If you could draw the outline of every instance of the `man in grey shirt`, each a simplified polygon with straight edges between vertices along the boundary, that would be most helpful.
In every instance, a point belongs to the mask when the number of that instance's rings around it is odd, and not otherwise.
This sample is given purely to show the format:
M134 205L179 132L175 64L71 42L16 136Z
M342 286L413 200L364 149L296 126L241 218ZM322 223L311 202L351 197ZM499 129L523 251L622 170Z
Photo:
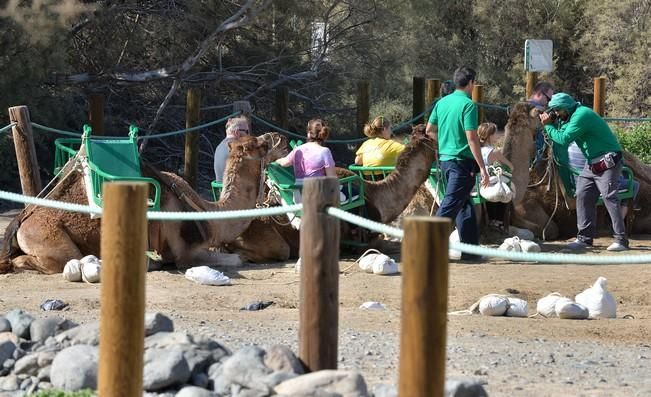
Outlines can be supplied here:
M215 181L222 182L224 174L226 162L229 154L229 142L243 136L249 135L250 130L248 120L243 117L229 119L226 125L226 136L216 148L214 158Z

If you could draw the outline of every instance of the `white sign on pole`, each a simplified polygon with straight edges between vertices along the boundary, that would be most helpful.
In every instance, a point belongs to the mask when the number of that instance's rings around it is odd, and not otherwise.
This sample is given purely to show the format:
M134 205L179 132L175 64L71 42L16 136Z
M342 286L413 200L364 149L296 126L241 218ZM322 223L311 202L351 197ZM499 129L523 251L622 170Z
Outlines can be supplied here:
M553 70L553 44L552 40L531 40L529 39L525 41L524 64L526 71L537 72L547 72Z

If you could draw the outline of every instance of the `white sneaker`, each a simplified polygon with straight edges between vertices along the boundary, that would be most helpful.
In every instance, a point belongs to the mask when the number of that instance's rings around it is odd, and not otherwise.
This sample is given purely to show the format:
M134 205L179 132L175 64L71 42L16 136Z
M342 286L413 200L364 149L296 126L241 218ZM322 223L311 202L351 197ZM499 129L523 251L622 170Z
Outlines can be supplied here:
M628 247L621 243L622 242L614 242L609 246L607 247L607 251L615 252L619 252L628 250Z

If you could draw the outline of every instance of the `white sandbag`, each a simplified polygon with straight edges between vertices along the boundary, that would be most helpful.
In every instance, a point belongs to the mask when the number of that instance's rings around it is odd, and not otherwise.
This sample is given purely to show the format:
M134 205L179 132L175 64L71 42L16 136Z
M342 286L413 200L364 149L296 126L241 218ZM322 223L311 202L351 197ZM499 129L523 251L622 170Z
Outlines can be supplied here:
M534 235L534 234L531 230L523 228L519 228L514 226L509 226L508 231L510 235L519 237L522 240L533 240L535 236Z
M296 273L300 273L301 267L301 259L300 256L295 264L295 271Z
M368 251L364 253L360 259L358 261L359 266L360 270L361 270L368 273L372 273L373 264L375 260L378 255L377 253L373 253L369 249ZM377 250L372 250L372 251L376 251Z
M515 196L515 190L514 186L510 186L510 179L500 174L490 176L488 186L480 186L480 193L487 201L496 202L509 203Z
M63 278L68 281L77 282L82 280L82 275L81 268L82 264L80 260L76 259L72 259L65 264L63 271Z
M367 310L382 310L386 309L385 305L379 302L371 301L369 301L364 303L358 308L362 309Z
M616 318L616 302L613 296L607 290L607 279L603 277L599 277L593 285L593 286L575 296L575 301L588 309L589 313L589 318L593 319L600 318Z
M537 243L533 241L528 240L520 239L520 245L523 253L524 252L540 252L541 250L540 246Z
M81 264L81 268L82 278L84 282L91 283L95 283L100 282L100 278L101 266L98 259L97 260L96 256L94 260L88 260L84 263L83 261Z
M528 240L523 240L516 236L510 238L506 238L503 243L499 247L499 249L508 251L521 252L540 252L541 250L540 246L536 243L532 241Z
M505 314L508 317L528 317L528 303L524 300L519 298L511 297L507 298L508 303L507 308Z
M554 292L538 300L536 308L537 313L541 314L545 317L552 317L556 315L555 308L556 302L561 298L563 298L561 294Z
M88 255L81 258L80 262L83 264L90 262L96 263L100 263L100 260L94 255Z
M200 266L196 267L193 267L186 270L185 277L188 279L200 284L218 286L227 285L231 284L230 278L225 275L221 272L211 268L207 266Z
M479 303L479 311L482 315L491 316L500 316L504 315L507 309L508 305L508 299L504 297L488 295L482 298Z
M452 243L456 243L460 242L460 238L458 232L459 231L455 228L450 235L449 240L449 244L452 245ZM460 259L462 252L454 249L449 249L449 259Z
M393 274L398 273L398 266L393 259L377 250L367 250L359 260L359 266L361 270L370 273L384 275Z
M561 298L557 302L555 306L555 312L558 317L562 319L587 319L589 315L588 309L584 306L568 299Z

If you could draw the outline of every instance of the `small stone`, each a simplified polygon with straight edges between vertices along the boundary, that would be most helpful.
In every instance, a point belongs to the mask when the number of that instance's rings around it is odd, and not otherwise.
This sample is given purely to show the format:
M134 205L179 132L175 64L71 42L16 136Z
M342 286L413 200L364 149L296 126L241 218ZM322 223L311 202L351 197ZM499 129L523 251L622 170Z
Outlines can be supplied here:
M9 341L13 343L13 344L17 346L20 342L20 338L13 333L11 332L2 332L4 333L0 333L0 345L4 342Z
M31 378L26 378L21 382L20 387L21 390L26 390L32 386L33 382Z
M17 360L14 366L13 372L18 375L22 374L31 375L37 375L39 367L37 362L38 362L38 354L31 354L23 357Z
M53 318L35 319L30 326L30 335L32 341L44 341L48 338L68 329L74 328L76 324L68 320L54 317Z
M43 351L38 354L38 356L37 363L40 368L45 367L51 365L56 355L56 352L52 351Z
M69 391L76 391L87 388L96 389L97 383L98 348L94 346L84 345L77 345L66 348L57 355L52 363L50 374L51 383L57 388Z
M51 366L47 366L42 368L38 371L37 377L39 381L48 381L50 380L50 376Z
M148 391L154 391L163 389L175 385L181 385L186 383L190 378L191 374L190 369L181 349L177 348L170 349L149 349L145 351L143 378L143 388Z
M366 384L362 376L358 373L354 371L334 370L323 370L303 375L286 381L273 388L277 394L284 394L289 396L298 395L339 395L342 397L366 397L369 395Z
M12 342L10 341L6 341L4 342L0 342L0 362L4 363L6 360L14 358L13 357L13 355L16 349L16 345Z
M261 380L272 371L264 365L263 358L265 355L265 351L258 347L252 346L246 346L239 350L224 361L221 372L224 377L231 383L239 385L249 389L264 391L268 391L268 386Z
M376 397L398 397L398 393L396 387L392 385L383 384L379 384L374 387L373 392L373 396Z
M16 361L12 358L10 359L5 360L3 364L3 368L12 369L15 364Z
M11 332L11 323L4 317L0 317L0 333L5 332Z
M476 375L480 376L484 376L488 375L488 373L487 368L483 367L476 370L475 370L473 374Z
M482 384L475 380L471 379L448 379L445 383L445 397L488 397L488 395L482 385Z
M191 384L200 388L208 388L210 382L210 378L206 374L201 372L201 373L192 374L190 381Z
M30 339L30 326L34 319L32 316L22 310L18 309L14 309L6 314L6 318L11 324L11 328L13 333L19 337L25 339Z
M99 321L95 321L79 326L74 326L72 328L58 334L54 338L56 344L66 347L76 345L82 345L97 346L99 343ZM48 343L46 339L46 344Z
M153 313L147 313L145 316L145 336L149 336L155 334L159 332L174 332L174 327L173 322L170 318L159 312Z
M269 368L275 371L290 372L290 373L301 374L305 373L304 369L301 363L289 347L282 345L273 345L266 353L264 360L264 364Z
M15 374L10 374L10 375L0 378L0 390L7 391L11 391L18 390L20 385L19 384L18 378Z
M179 391L174 397L214 397L217 395L206 389L194 386L186 386Z

